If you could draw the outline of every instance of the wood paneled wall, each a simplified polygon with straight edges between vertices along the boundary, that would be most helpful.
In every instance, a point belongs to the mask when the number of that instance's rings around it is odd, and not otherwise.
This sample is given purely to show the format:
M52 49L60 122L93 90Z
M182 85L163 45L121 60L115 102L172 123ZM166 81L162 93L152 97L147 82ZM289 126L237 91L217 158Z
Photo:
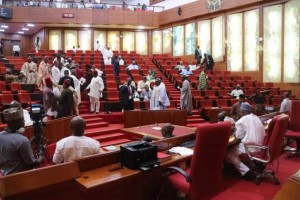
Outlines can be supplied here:
M109 24L128 25L141 25L153 27L158 27L158 13L154 12L143 12L145 11L138 12L120 9L116 10L85 9L66 9L52 8L48 8L22 7L12 7L14 15L12 19L7 22L20 22L43 23L48 23L52 24L54 23L61 24L59 23L70 24L86 24L105 25ZM64 13L69 13L74 14L75 18L64 18L62 17Z
M31 37L17 34L10 34L0 33L0 40L3 39L7 40L20 41L20 45L21 51L20 50L21 56L25 56L28 51L28 50L30 47L30 38ZM13 44L12 44L10 48L12 48ZM7 56L11 56L13 55L9 55Z

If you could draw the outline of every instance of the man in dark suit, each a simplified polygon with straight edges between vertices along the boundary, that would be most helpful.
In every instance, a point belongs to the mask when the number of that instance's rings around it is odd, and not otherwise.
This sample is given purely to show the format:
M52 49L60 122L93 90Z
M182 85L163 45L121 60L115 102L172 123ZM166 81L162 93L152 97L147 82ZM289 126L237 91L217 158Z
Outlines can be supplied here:
M69 70L65 70L64 72L64 76L60 78L59 83L59 85L63 85L63 84L65 80L69 80L72 87L75 88L73 79L69 76Z
M202 63L202 66L203 64L205 68L206 66L206 69L211 71L211 74L213 74L214 61L211 55L209 54L204 53L204 59Z
M201 62L202 57L202 53L200 47L201 46L197 46L197 48L195 50L195 58L197 62L197 64L198 66Z
M120 54L118 57L116 55L114 61L113 62L113 66L114 74L115 76L119 76L120 69L120 65L119 62L121 58Z
M120 94L121 102L123 110L134 110L134 102L133 97L135 92L135 88L131 85L132 80L131 78L127 78L127 82L124 85L120 86Z

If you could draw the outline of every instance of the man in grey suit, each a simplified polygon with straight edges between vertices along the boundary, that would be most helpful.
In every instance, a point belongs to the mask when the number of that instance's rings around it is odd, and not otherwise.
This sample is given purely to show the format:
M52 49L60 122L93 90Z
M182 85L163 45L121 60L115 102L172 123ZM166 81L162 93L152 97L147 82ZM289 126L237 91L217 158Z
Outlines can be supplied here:
M195 50L195 59L197 60L197 64L198 66L201 62L202 57L202 53L200 47L201 46L197 46L197 48Z

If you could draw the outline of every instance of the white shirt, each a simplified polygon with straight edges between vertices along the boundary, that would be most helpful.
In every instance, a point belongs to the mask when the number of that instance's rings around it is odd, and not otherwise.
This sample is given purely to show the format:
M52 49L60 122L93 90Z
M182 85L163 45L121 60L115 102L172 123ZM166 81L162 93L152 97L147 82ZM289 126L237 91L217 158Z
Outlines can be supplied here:
M65 61L63 57L61 57L61 62L64 66ZM53 64L56 62L54 61L58 61L57 56L55 59L54 57Z
M86 89L90 89L90 93L89 91L88 95L96 98L100 98L102 94L103 88L104 90L104 86L103 79L101 77L97 76L98 77L93 77L90 83L87 87Z
M16 51L20 51L20 49L19 45L14 45L13 47L13 51L16 52Z
M53 81L56 83L58 83L61 77L61 74L59 68L55 66L53 66L51 70Z
M290 111L291 104L291 100L288 98L284 98L282 102L281 101L280 112L285 112Z
M231 96L235 96L238 100L239 99L239 95L241 94L245 94L242 92L244 91L240 89L238 90L239 89L234 89L230 94Z
M123 59L120 59L119 61L119 65L124 65L125 64Z
M143 82L145 81L141 80L138 82L138 86L137 91L143 91L144 90L146 85L148 85L150 88L150 82L149 81Z
M138 65L134 64L130 64L127 68L126 66L126 69L131 70L139 70L140 67Z
M235 134L236 138L241 139L242 143L246 144L250 143L248 144L262 145L265 135L265 129L260 119L255 115L251 113L251 114L243 116L243 117L238 120L235 124L236 130Z
M95 154L100 153L100 144L98 141L88 137L84 136L71 136L64 138L57 142L55 152L53 158L53 162L56 163L67 162L84 157L86 156Z
M33 121L31 120L29 112L27 110L23 109L23 113L25 126L31 126L33 123Z
M94 51L98 51L96 50L100 51L100 43L96 43L94 49Z

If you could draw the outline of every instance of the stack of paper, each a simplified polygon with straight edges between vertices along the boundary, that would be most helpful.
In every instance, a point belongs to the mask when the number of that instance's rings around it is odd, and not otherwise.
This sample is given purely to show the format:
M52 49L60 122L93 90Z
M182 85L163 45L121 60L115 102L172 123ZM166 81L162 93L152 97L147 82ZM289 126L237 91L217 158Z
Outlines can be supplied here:
M190 149L185 147L174 147L170 149L169 152L172 153L176 153L181 155L184 156L192 155L193 154L193 150Z

